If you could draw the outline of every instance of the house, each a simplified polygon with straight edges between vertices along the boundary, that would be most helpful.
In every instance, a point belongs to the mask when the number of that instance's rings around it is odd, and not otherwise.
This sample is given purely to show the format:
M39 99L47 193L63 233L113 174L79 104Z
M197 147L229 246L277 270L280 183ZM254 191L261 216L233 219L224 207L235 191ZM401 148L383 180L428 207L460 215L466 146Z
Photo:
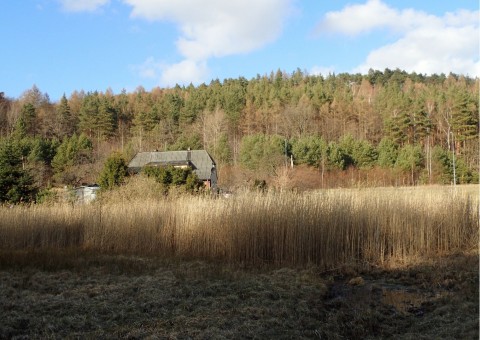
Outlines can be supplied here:
M147 152L138 152L128 164L128 171L131 173L138 173L146 166L154 166L158 167L171 165L172 166L180 168L191 168L200 180L202 180L207 188L217 188L217 174L215 162L206 150L183 150L185 151Z

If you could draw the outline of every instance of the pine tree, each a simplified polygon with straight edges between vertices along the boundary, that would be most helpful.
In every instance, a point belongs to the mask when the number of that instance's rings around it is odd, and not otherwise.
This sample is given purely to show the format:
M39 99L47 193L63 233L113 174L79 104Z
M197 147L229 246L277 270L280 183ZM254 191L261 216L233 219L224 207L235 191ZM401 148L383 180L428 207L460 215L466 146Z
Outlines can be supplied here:
M306 164L311 166L320 167L326 160L327 153L327 149L328 145L321 137L317 136L309 136L300 138L292 143L292 153L295 160L297 164Z
M5 140L0 143L0 201L13 203L28 202L34 200L37 189L34 185L34 181L32 176L24 166L24 158L17 141L11 140Z
M89 93L84 99L79 114L79 126L81 131L91 137L95 137L98 139L104 139L112 136L116 129L116 120L117 114L113 105L107 97L100 97L97 91L93 93Z
M57 131L55 131L57 137L62 138L65 136L71 136L74 131L75 127L72 117L71 112L70 106L66 97L64 93L59 103L56 108L56 113L58 125Z
M450 122L456 141L461 142L478 137L478 112L476 112L475 102L470 97L466 91L459 89L456 90L453 96L453 102L451 106Z
M23 105L20 115L19 120L19 127L26 135L35 136L37 130L36 121L37 114L34 105L30 103L28 103Z
M420 97L413 102L411 123L413 131L413 143L423 143L426 137L427 137L431 134L432 126L432 122L428 115L427 111L425 108L425 103L424 98Z
M226 133L223 133L218 140L217 144L215 147L214 158L221 164L231 164L232 162L232 152L229 144L228 137Z
M398 155L398 145L388 138L384 137L380 142L377 148L378 154L377 164L381 167L385 168L389 168L394 166L396 162Z
M411 184L415 184L415 175L418 170L423 166L424 157L422 149L419 145L414 145L408 144L399 150L399 151L395 166L401 170L406 171L410 171L411 177Z

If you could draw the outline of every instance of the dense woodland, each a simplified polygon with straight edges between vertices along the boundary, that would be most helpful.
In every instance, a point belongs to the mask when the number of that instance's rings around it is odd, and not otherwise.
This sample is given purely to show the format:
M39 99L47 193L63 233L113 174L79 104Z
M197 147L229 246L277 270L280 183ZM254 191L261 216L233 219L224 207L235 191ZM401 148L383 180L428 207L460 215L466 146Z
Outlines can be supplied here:
M271 182L287 171L293 172L297 169L310 169L314 177L322 178L321 185L331 187L338 183L337 179L349 173L377 184L373 179L381 175L387 185L402 185L462 183L478 182L479 146L479 80L454 74L429 76L397 70L371 71L366 74L333 74L326 76L309 75L298 69L292 73L278 71L248 80L242 77L193 86L146 90L141 87L130 93L76 91L54 102L35 85L17 98L11 98L0 92L0 201L14 202L36 200L50 188L96 182L106 160L113 152L120 152L127 161L138 151L197 149L206 149L218 163L221 184L232 187L240 172L246 183Z

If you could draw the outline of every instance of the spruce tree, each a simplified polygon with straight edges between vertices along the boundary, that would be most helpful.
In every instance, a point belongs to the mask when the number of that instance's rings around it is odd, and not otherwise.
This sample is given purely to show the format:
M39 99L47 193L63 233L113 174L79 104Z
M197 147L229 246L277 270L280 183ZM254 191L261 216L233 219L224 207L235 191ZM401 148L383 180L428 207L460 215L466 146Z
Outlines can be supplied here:
M23 162L25 161L17 141L11 140L5 140L0 143L0 201L12 203L29 202L34 200L37 189L34 185L33 177L25 167Z

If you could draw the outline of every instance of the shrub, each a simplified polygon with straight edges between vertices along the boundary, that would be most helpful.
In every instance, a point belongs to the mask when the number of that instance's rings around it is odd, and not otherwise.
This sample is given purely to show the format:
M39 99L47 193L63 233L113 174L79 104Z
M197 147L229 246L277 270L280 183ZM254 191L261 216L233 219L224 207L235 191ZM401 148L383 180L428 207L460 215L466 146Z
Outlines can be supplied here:
M154 178L156 182L161 183L164 187L166 192L173 187L180 187L184 189L189 192L193 192L197 191L201 188L202 184L197 175L193 172L191 168L176 168L170 165L162 167L156 167L148 166L143 169L143 173L148 177Z
M121 154L117 153L113 153L106 161L103 169L98 180L99 184L102 189L112 189L113 187L121 185L124 181L125 177L128 175L127 170L127 165L125 160Z

